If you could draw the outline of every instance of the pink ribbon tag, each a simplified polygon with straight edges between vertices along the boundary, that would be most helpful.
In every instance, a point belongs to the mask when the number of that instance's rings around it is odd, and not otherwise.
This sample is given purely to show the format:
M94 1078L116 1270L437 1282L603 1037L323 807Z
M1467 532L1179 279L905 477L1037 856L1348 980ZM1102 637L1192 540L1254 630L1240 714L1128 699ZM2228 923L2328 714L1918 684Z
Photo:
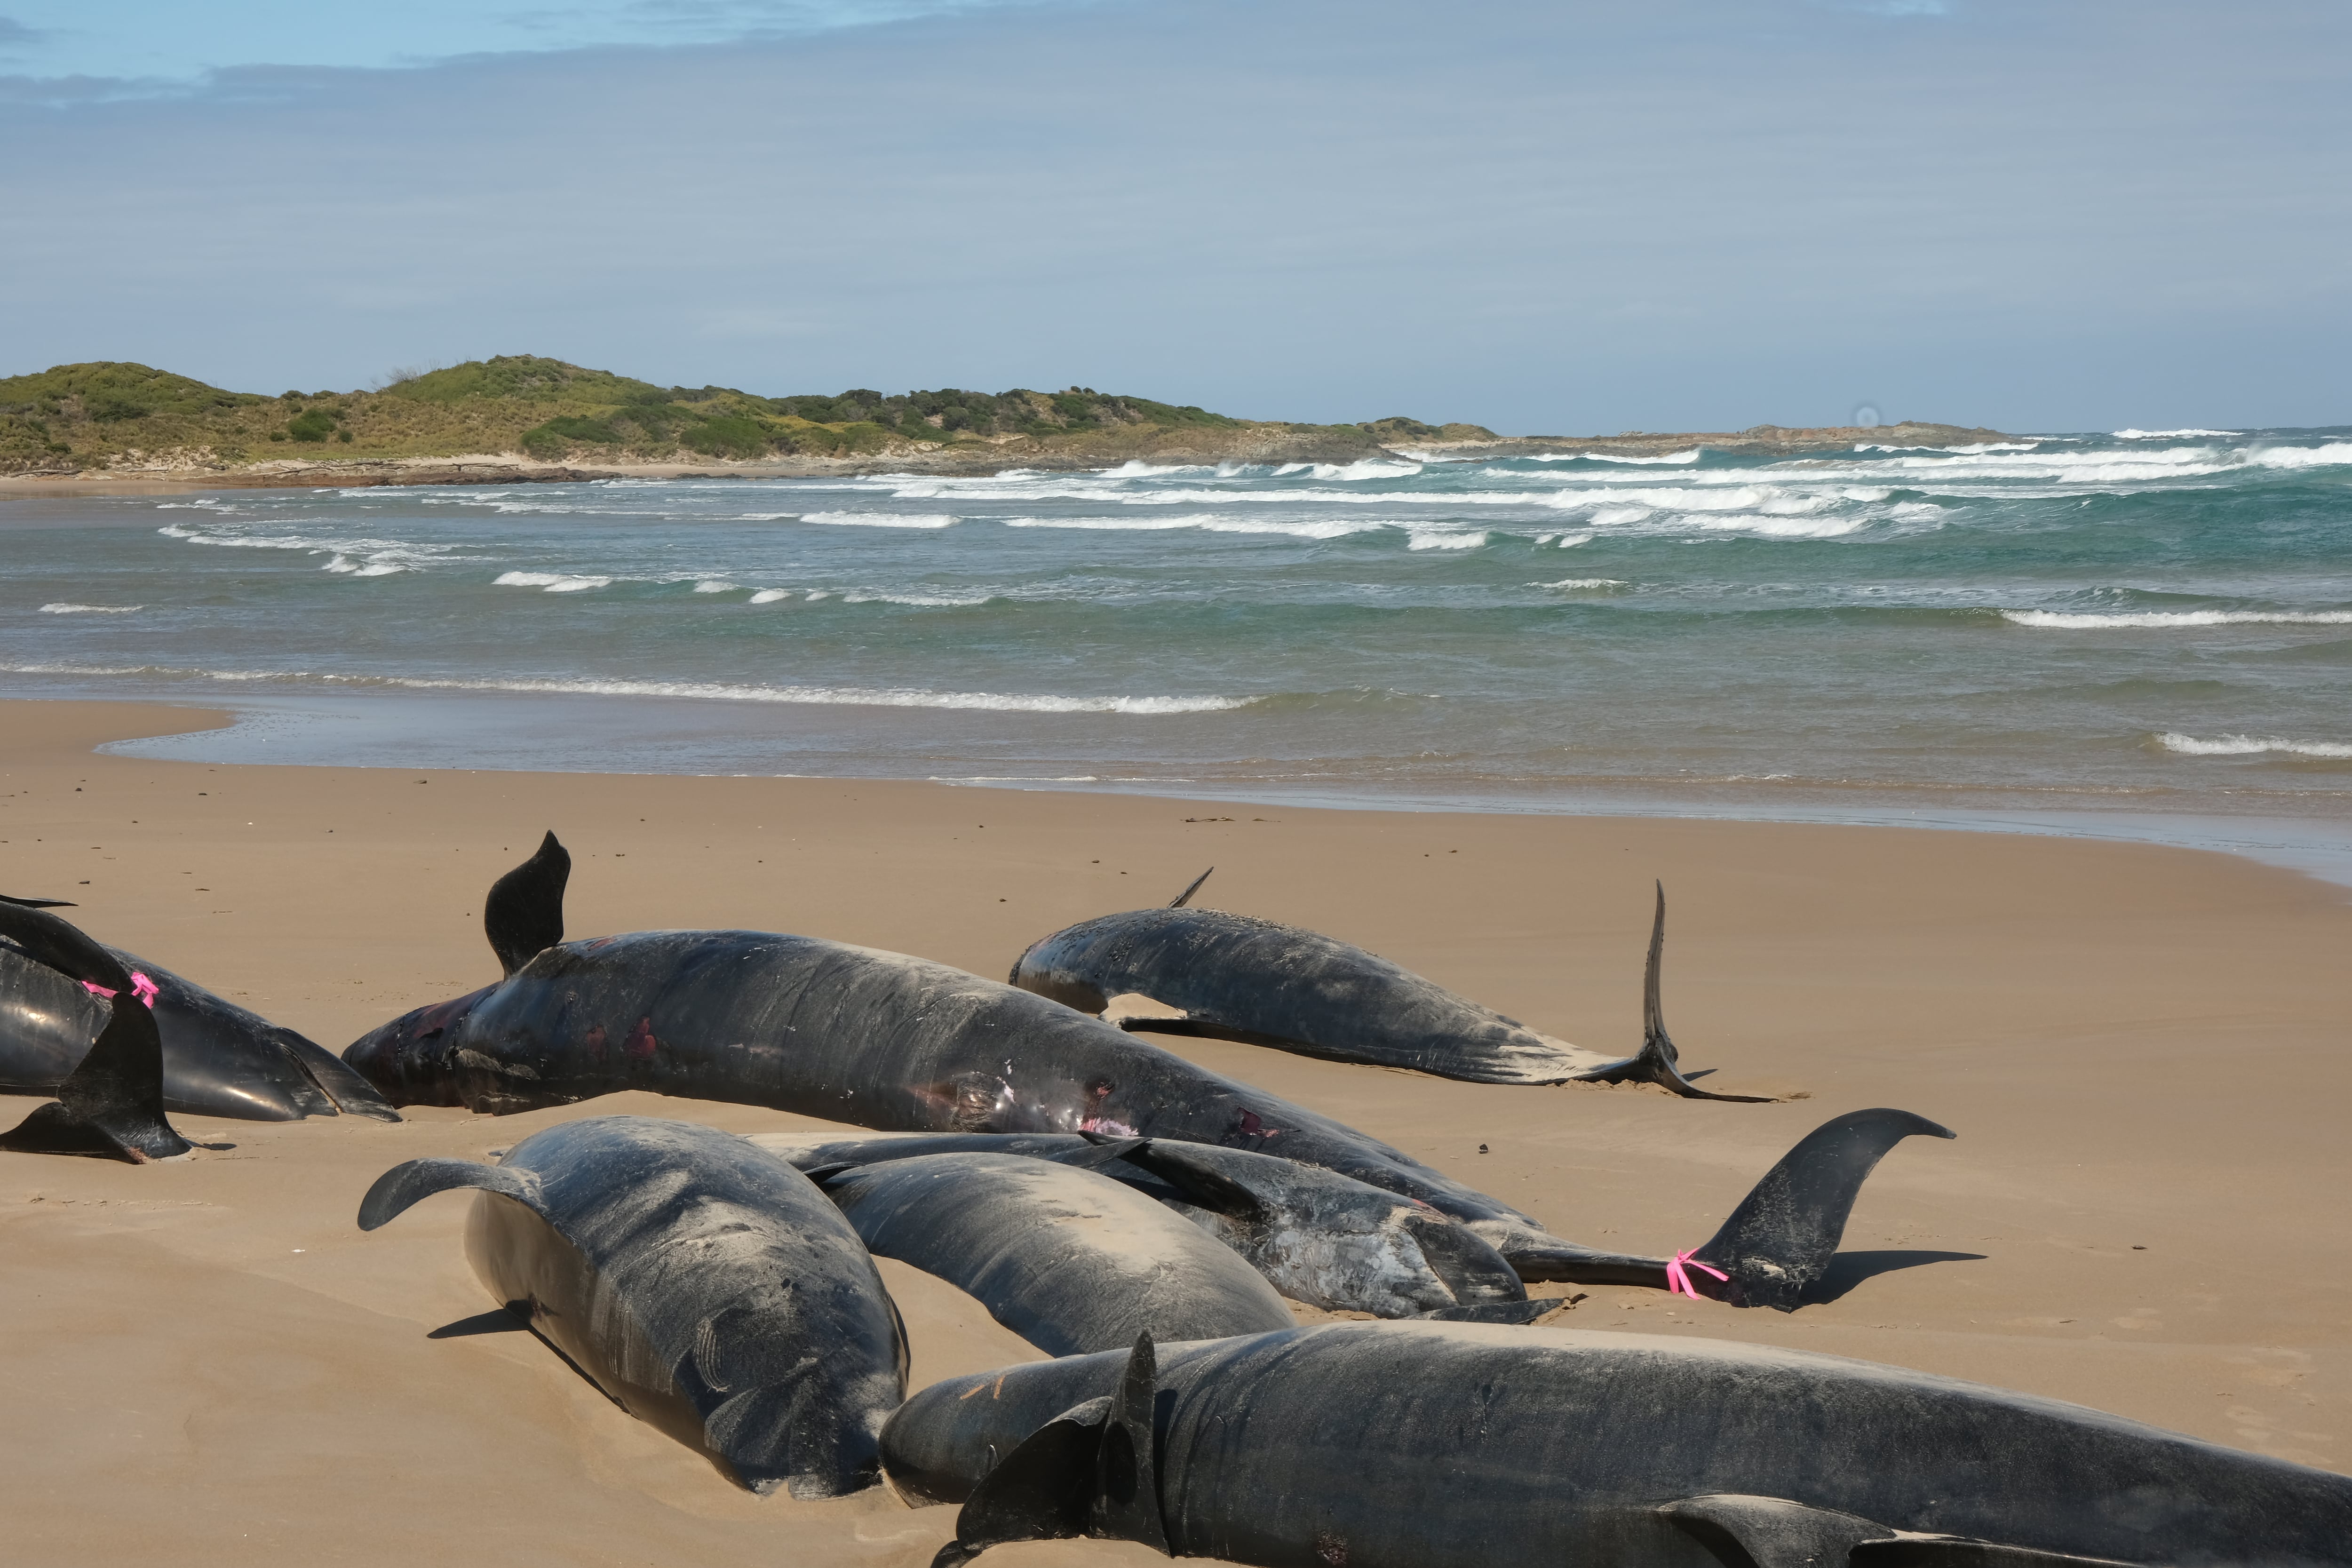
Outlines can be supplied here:
M1685 1294L1695 1300L1702 1299L1690 1279L1685 1265L1698 1268L1720 1280L1728 1281L1727 1273L1694 1258L1696 1247L1680 1252L1666 1266L1670 1294Z
M136 997L152 1011L160 994L159 988L152 979L141 972L132 972L131 977L131 988ZM119 994L115 991L89 982L83 982L85 989L92 994L110 999Z

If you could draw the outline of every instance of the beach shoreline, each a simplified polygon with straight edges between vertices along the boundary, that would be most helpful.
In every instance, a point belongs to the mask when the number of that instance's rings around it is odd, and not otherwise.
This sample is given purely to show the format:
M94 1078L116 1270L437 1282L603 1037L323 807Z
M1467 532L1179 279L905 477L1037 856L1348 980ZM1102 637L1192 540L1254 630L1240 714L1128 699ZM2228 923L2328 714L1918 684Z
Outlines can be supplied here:
M1843 825L1241 805L1216 799L970 789L918 782L236 765L114 754L98 747L227 721L223 711L124 702L0 703L0 891L75 900L75 921L337 1049L385 1017L496 978L479 926L481 891L552 826L572 848L572 934L688 925L803 931L1002 973L1029 941L1077 919L1161 902L1213 863L1202 901L1341 934L1547 1031L1600 1048L1639 1039L1639 969L1654 880L1669 895L1664 1006L1685 1064L1712 1087L1790 1097L1770 1105L1692 1104L1644 1089L1517 1089L1459 1084L1209 1040L1159 1044L1381 1137L1580 1239L1654 1253L1696 1245L1790 1142L1833 1113L1881 1103L1919 1111L1960 1133L1898 1147L1865 1188L1846 1237L1841 1296L1786 1317L1600 1287L1553 1325L1696 1335L1850 1354L2073 1400L2224 1444L2352 1469L2352 1249L2335 1212L2352 1168L2335 1110L2350 1090L2352 908L2336 887L2222 854L2138 844ZM626 1095L497 1121L426 1110L393 1127L341 1120L276 1125L183 1119L208 1150L160 1167L0 1154L0 1216L14 1261L0 1289L17 1330L0 1354L18 1410L0 1445L23 1488L11 1531L30 1561L162 1548L206 1564L335 1541L334 1561L385 1564L488 1545L520 1563L814 1561L920 1566L948 1533L949 1510L909 1513L880 1491L827 1505L752 1499L604 1400L529 1336L466 1327L490 1308L462 1258L463 1201L436 1199L372 1237L350 1218L367 1181L400 1158L482 1154L558 1120L625 1110L755 1131L823 1127L783 1112ZM886 1265L914 1339L917 1384L1034 1355L950 1288ZM1003 1550L1012 1567L1157 1561L1130 1547L1069 1542Z

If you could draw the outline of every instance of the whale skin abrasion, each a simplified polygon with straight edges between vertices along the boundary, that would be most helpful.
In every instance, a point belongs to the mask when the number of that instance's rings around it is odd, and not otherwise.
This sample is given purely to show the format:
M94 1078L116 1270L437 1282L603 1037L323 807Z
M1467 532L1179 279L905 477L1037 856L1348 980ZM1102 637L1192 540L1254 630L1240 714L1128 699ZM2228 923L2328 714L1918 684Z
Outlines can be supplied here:
M751 931L656 931L563 942L560 902L570 859L551 833L533 858L501 878L485 902L485 924L508 978L463 997L414 1010L353 1042L343 1058L394 1104L459 1106L492 1115L528 1110L628 1089L757 1105L878 1130L931 1132L1076 1132L1194 1142L1276 1153L1416 1200L1468 1226L1527 1279L1668 1286L1665 1259L1596 1250L1556 1237L1531 1216L1347 1125L1203 1068L1051 999L920 958L815 938ZM1858 1111L1812 1134L1775 1173L1811 1144L1834 1144L1770 1205L1757 1203L1696 1255L1733 1277L1720 1292L1737 1303L1794 1308L1807 1281L1827 1263L1860 1183L1887 1149L1909 1134L1952 1135L1906 1111Z
M963 1502L955 1542L940 1551L934 1568L955 1568L995 1543L1089 1536L1141 1542L1172 1554L1277 1568L1484 1568L1496 1563L1606 1564L1610 1568L2034 1568L2118 1563L2168 1568L2342 1568L2352 1563L2352 1478L2220 1447L2079 1406L1885 1365L1760 1345L1613 1332L1507 1330L1472 1324L1354 1322L1037 1363L934 1384L904 1405L884 1430L884 1464L895 1490L912 1503Z
M698 1125L640 1117L602 1117L567 1122L524 1139L497 1166L438 1157L406 1162L380 1176L362 1203L359 1226L373 1231L430 1194L463 1186L478 1189L466 1235L468 1259L494 1300L516 1312L626 1411L705 1455L723 1475L751 1490L819 1499L860 1490L877 1481L877 1433L904 1394L908 1355L903 1322L864 1245L835 1207L799 1172L740 1138Z
M155 987L152 1009L163 1048L164 1109L172 1112L256 1121L286 1121L345 1113L394 1121L398 1115L366 1080L325 1048L162 967L119 948L102 947L122 971L144 975ZM108 1017L108 1002L12 942L0 941L0 1093L51 1095L73 1071ZM0 900L16 909L60 907L56 900Z

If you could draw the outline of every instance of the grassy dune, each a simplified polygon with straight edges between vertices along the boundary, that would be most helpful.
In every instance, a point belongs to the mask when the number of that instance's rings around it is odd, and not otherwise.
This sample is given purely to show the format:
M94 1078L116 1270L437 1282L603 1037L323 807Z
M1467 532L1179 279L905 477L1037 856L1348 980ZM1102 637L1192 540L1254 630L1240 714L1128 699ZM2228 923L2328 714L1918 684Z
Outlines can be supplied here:
M1373 452L1381 439L1445 430L1486 435L1473 426L1429 426L1408 419L1336 426L1272 425L1081 387L1050 394L1021 389L992 394L949 389L889 395L860 389L832 395L763 396L733 389L667 387L534 355L502 356L400 377L375 391L240 394L126 361L68 365L0 381L0 474L165 468L229 470L284 458L332 464L501 453L555 466L932 455L1031 453L1094 461L1303 437L1322 447Z

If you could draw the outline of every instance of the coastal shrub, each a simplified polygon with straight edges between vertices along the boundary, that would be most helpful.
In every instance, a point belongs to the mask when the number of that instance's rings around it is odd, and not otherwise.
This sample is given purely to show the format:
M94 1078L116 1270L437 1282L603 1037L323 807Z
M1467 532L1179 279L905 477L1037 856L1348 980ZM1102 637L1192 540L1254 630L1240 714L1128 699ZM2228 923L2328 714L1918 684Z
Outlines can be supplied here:
M737 416L710 418L698 424L685 436L685 444L693 451L711 456L749 459L765 455L772 447L769 428L752 418Z
M335 426L333 417L320 409L308 409L289 423L286 433L295 442L323 443L333 434Z
M525 433L520 440L523 450L530 456L548 461L561 457L574 445L620 445L622 435L607 421L575 416L561 416L549 420Z
M353 443L355 438L352 431L347 428L338 430L337 438L341 443Z

